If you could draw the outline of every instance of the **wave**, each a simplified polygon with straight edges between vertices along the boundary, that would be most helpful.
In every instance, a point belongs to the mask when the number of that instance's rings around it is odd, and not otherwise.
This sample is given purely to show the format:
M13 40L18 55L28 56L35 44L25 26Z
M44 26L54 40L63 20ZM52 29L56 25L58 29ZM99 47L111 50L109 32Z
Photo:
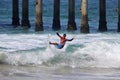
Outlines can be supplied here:
M82 34L78 35L77 33L76 38L76 39L71 42L67 42L64 48L62 49L57 49L53 46L48 47L48 41L51 40L50 41L54 42L55 41L59 41L59 39L56 34L51 33L50 38L48 40L48 34L42 34L36 33L38 34L32 33L28 33L30 34L0 34L1 39L0 40L0 62L1 64L18 65L18 66L23 65L35 65L39 66L58 67L65 66L74 68L91 67L110 68L119 68L120 66L119 61L120 63L120 38L119 40L120 35L118 34L105 33L89 34L84 35ZM68 33L69 36L66 37L70 38L72 37L76 34L72 34Z
M89 43L90 42L83 44L76 45L70 44L72 45L67 44L64 49L60 50L56 49L54 46L48 47L44 49L41 49L29 51L29 50L13 52L0 52L0 61L3 65L3 63L13 65L33 65L44 66L48 66L52 67L54 66L58 67L62 66L66 66L74 68L79 67L79 68L88 67L108 68L119 68L120 66L119 61L120 63L120 41L115 40L117 41L111 40L113 41L107 40L100 40L98 41L100 42L96 41Z

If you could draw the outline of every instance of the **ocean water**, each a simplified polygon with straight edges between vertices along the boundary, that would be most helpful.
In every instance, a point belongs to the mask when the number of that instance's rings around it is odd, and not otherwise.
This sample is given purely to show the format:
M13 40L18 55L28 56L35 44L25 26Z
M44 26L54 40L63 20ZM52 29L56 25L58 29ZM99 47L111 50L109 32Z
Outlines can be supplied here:
M59 42L59 38L56 34L56 32L51 29L52 25L53 13L53 0L43 0L43 19L44 31L42 32L36 32L34 31L35 25L35 0L29 0L29 19L31 24L31 28L29 30L25 30L20 27L22 26L17 26L19 27L15 28L11 24L12 7L11 0L2 0L0 3L0 80L120 80L120 35L117 31L118 16L116 11L117 5L117 1L115 0L107 0L107 21L108 31L102 33L98 31L99 19L99 0L88 0L88 7L89 19L90 33L88 34L82 34L80 33L81 15L79 12L80 6L80 0L75 0L76 4L76 18L77 30L72 32L69 32L65 29L67 28L68 16L68 1L66 0L61 0L61 30L57 32L61 34L66 33L69 39L75 36L75 39L71 42L67 42L64 48L60 50L55 48L54 46L50 46L48 45L49 41L54 42ZM23 0L20 0L19 5L19 9L20 15L19 13L20 23L21 21L21 1Z

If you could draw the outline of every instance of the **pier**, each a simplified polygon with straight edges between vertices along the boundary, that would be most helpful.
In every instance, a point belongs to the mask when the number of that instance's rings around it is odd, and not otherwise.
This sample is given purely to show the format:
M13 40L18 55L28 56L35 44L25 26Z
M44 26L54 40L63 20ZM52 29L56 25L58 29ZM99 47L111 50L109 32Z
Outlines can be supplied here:
M29 0L22 0L22 15L21 15L22 17L20 21L19 15L20 11L19 13L19 0L12 0L12 12L11 19L12 17L11 21L12 19L11 23L12 22L11 24L16 27L18 26L22 26L21 27L29 29L31 26L29 19ZM80 4L82 5L79 6L80 10L79 12L81 16L80 28L80 32L83 33L89 33L90 31L89 27L90 29L88 18L89 13L88 12L88 0L80 0ZM37 31L44 31L43 16L44 18L43 14L45 13L42 12L44 7L43 6L43 0L35 0L35 8L36 6L35 11L36 15L35 18L36 18L35 22L35 26L34 30ZM99 20L98 31L103 32L107 31L108 30L107 26L106 15L107 17L106 12L106 1L108 0L99 0ZM66 30L70 31L74 31L77 30L75 19L75 0L68 0L68 5L66 3L66 6L68 6L68 20L67 26ZM51 25L53 30L61 30L61 24L60 19L61 21L60 14L60 8L61 0L52 0L50 1L54 1L53 8L53 16L52 25ZM120 32L120 1L118 0L118 6L117 10L118 14L118 24L117 24L118 26L117 31ZM1 14L0 16L2 16Z

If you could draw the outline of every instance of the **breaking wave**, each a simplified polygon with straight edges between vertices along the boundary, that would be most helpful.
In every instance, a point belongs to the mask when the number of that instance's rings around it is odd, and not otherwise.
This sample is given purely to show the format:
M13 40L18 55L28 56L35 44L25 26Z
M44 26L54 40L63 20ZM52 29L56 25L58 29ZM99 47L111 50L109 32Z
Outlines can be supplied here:
M76 39L72 42L68 42L64 48L60 50L55 48L54 46L48 46L47 41L44 42L44 40L40 41L39 40L43 38L43 39L47 39L47 35L39 37L34 37L38 35L33 35L32 38L34 39L31 39L29 35L21 35L21 37L13 39L16 40L16 44L19 44L19 46L15 45L10 48L12 42L10 41L8 46L6 43L5 43L4 47L1 46L0 59L0 63L3 64L18 65L30 65L45 66L58 67L62 66L66 66L74 68L79 67L79 68L86 67L91 67L110 68L119 68L120 66L119 61L120 63L120 39L117 37L112 37L108 35L98 34L99 35L92 34L88 34L90 35L77 35ZM27 42L27 45L24 41L20 41L19 38L23 37L26 36L27 38L30 38ZM55 38L51 38L55 41L57 40ZM1 43L4 44L4 42ZM7 45L6 48L5 45L6 45ZM118 34L117 36L119 36ZM21 42L21 44L19 43ZM101 37L103 38L100 38Z

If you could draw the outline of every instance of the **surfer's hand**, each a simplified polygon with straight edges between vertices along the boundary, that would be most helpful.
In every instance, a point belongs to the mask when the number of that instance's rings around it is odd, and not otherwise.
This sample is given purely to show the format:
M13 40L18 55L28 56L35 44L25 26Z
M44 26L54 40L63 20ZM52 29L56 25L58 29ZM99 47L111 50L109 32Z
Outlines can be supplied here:
M74 38L71 39L74 40Z
M74 35L72 39L75 39L75 37Z
M56 33L59 37L59 33L57 32Z

